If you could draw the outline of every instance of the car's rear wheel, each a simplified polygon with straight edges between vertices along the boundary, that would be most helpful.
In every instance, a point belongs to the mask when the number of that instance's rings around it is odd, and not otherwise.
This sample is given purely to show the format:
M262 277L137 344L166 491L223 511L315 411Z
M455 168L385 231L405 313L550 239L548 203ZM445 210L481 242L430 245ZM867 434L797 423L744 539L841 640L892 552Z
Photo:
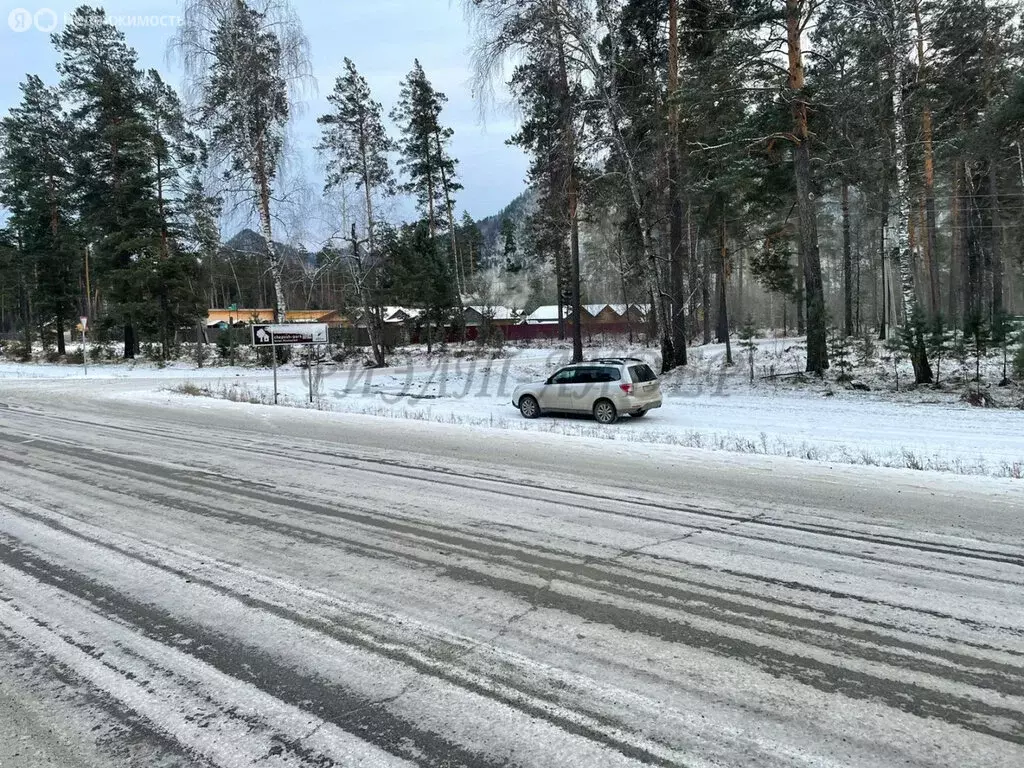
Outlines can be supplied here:
M618 418L617 410L614 404L610 400L602 399L595 403L593 410L593 416L598 423L607 425L615 423Z
M634 418L641 418L647 415L648 411L646 410L641 410L634 412L630 415Z
M539 404L535 398L529 395L524 395L519 402L519 409L524 418L531 419L537 418L540 414Z

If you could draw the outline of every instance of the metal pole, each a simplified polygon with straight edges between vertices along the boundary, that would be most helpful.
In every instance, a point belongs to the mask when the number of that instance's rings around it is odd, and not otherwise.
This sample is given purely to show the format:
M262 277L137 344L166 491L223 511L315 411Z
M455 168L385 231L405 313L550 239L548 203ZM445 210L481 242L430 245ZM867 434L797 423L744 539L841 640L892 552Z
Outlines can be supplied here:
M307 354L307 373L308 377L309 399L311 405L313 402L313 366L314 346L310 345Z
M278 405L278 383L277 370L276 349L276 345L271 344L272 356L272 361L274 385L274 404Z
M83 360L84 376L88 374L87 358L88 352L86 344L86 331L83 325L82 334L82 352Z

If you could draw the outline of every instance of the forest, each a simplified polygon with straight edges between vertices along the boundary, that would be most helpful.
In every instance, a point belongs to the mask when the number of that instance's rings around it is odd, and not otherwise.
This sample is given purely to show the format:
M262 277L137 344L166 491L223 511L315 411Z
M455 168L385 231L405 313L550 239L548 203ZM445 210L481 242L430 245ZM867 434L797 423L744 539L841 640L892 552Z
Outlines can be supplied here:
M313 305L342 309L366 321L374 360L382 364L381 307L397 304L419 307L432 322L443 324L465 303L531 307L558 303L570 319L585 302L636 302L649 307L651 337L666 371L686 364L690 346L732 339L743 329L776 329L806 337L806 371L821 374L829 367L830 337L872 336L903 347L919 384L932 382L932 362L956 339L1007 344L1024 314L1024 91L1020 2L990 0L464 0L475 98L484 106L513 102L521 127L507 140L529 155L527 191L504 211L479 223L459 209L459 166L443 114L446 102L419 61L412 61L397 104L386 112L355 63L347 58L329 92L315 149L324 178L306 180L304 194L287 195L281 169L290 148L288 127L313 84L308 43L288 0L183 0L183 23L169 46L185 77L179 90L156 71L141 71L136 53L100 9L83 6L52 40L60 60L53 78L29 73L22 82L22 100L0 122L0 332L64 352L64 334L85 314L93 332L123 342L126 357L152 342L167 356L200 325L209 306L272 306L277 313ZM280 222L315 210L323 212L324 232L282 238ZM242 211L253 228L226 240L222 222ZM567 323L577 360L584 354L580 327Z

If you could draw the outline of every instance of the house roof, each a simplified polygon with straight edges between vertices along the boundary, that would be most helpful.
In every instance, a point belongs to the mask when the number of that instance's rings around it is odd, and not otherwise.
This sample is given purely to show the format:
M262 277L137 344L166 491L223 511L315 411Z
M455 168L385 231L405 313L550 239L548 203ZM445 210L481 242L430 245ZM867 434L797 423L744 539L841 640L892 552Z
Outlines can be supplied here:
M388 306L383 308L383 321L386 323L398 323L417 318L422 314L422 310L414 308L398 306Z
M513 320L519 318L519 314L515 309L504 306L495 306L471 305L466 307L466 310L474 310L482 316L488 316L494 320Z
M537 308L524 319L529 323L552 322L557 322L558 318L558 305L545 305ZM570 312L569 308L565 308L564 312L564 316L568 316Z

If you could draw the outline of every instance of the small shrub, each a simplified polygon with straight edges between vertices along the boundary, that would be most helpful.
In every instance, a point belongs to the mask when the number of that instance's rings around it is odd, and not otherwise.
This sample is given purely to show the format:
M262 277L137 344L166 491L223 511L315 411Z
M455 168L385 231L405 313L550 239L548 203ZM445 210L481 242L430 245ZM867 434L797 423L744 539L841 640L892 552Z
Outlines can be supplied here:
M84 360L84 355L82 349L77 349L67 354L66 359L67 363L75 365L82 365Z
M962 395L960 401L975 407L987 408L994 407L995 404L991 397L985 392L981 392L979 388L974 390L969 390Z
M48 363L54 364L62 361L62 356L56 349L50 349L45 352L44 360Z
M853 366L851 360L851 343L848 337L843 335L839 330L833 330L829 340L830 354L834 368L837 372L836 383L847 383L853 380L852 372Z
M224 332L219 334L216 341L216 345L219 357L222 359L227 359L231 358L232 348L231 340L228 332Z
M1018 338L1017 345L1017 349L1013 359L1012 368L1014 377L1019 380L1024 380L1024 331L1022 331Z
M200 341L195 345L194 358L196 364L198 368L202 368L207 361L209 360L210 354L206 344Z
M753 384L755 379L755 357L757 350L757 344L755 340L756 330L752 316L748 315L744 323L739 332L740 344L741 349L746 353L748 360L750 383Z
M172 388L172 391L181 394L194 397L206 396L210 396L210 391L192 382L184 382Z
M858 350L859 362L860 367L866 367L874 363L877 351L875 341L870 333L865 333L861 338Z

